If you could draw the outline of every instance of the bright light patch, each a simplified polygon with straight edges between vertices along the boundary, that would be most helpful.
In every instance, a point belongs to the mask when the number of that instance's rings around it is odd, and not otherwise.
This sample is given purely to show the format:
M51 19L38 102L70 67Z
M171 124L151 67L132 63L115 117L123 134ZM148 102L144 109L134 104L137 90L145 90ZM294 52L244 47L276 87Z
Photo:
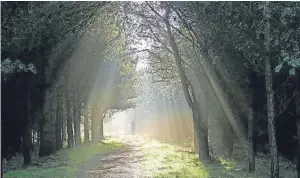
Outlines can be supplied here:
M147 67L147 63L146 63L143 61L139 61L136 67L136 69L137 71L145 69Z

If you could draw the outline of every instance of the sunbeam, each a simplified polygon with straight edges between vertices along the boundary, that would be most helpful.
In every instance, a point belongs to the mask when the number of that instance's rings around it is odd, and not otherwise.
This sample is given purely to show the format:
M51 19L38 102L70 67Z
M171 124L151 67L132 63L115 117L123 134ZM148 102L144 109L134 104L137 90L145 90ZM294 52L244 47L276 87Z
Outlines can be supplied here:
M300 36L300 2L214 2L122 1L118 2L98 1L60 1L26 2L2 1L1 6L1 140L2 177L44 177L86 178L95 177L155 177L159 178L172 177L194 178L227 177L237 178L246 177L300 177L300 96L299 92L300 62L299 42Z

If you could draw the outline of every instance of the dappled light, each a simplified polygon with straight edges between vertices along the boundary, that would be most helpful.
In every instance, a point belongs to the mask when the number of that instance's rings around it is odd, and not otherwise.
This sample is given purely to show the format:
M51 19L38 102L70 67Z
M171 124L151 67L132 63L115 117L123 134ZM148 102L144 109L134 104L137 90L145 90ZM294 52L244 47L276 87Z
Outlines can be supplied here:
M58 177L70 178L111 177L133 178L156 177L196 178L291 177L300 177L300 93L299 86L300 48L299 44L300 34L300 2L212 2L208 1L186 2L141 2L130 1L110 2L99 1L11 2L1 2L1 86L2 176L7 177L39 177L43 178Z

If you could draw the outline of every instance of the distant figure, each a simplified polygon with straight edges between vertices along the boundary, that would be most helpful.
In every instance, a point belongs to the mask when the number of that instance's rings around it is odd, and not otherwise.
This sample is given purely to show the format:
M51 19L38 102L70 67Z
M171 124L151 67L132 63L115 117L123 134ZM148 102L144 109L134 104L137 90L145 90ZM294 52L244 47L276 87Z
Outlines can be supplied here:
M136 127L135 121L132 121L131 124L131 134L134 135L135 133L135 125Z

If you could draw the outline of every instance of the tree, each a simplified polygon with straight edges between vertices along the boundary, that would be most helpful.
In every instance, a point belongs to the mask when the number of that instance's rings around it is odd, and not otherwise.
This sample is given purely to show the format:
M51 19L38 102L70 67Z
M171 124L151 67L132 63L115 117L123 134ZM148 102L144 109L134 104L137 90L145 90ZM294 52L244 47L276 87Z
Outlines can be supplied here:
M81 108L81 103L78 95L78 91L76 91L76 88L73 92L73 112L74 130L75 142L75 146L77 146L81 145L81 139L80 128Z
M187 79L186 72L183 67L182 62L187 62L182 60L180 55L178 51L178 47L175 42L174 37L170 29L175 27L172 24L172 28L166 17L163 17L155 10L161 8L159 5L154 8L152 7L153 3L152 4L146 3L148 5L144 6L142 5L137 12L130 12L145 21L141 27L143 30L144 26L151 30L140 33L137 36L141 38L148 38L153 44L153 48L161 54L168 53L174 57L176 62L174 68L171 67L173 62L165 63L166 59L148 49L145 50L155 59L158 59L159 63L153 62L157 66L152 68L158 72L162 71L161 76L158 80L162 80L170 79L167 77L171 77L179 73L176 77L180 77L181 82L184 93L187 101L190 105L194 114L195 130L199 134L200 120L199 105L196 101L196 95L193 93L191 94L193 87ZM209 159L208 148L207 127L206 123L204 122L200 125L202 125L203 134L196 135L203 138L202 142L207 144L200 144L205 145L201 154L202 159ZM152 62L150 60L150 65ZM167 31L164 29L167 28ZM168 55L165 56L169 57Z
M271 157L271 173L270 177L273 178L279 178L279 165L276 135L275 116L274 105L274 101L273 80L273 75L271 63L271 58L269 46L270 42L270 15L269 2L266 2L266 4L264 8L265 12L265 18L266 22L265 27L265 46L267 55L265 61L265 74L266 92L267 96L268 118L269 140L270 145Z
M2 3L2 12L5 12L1 19L3 23L1 24L2 30L1 47L2 53L2 57L20 58L21 61L31 62L36 68L37 74L34 80L41 89L41 93L45 93L45 91L49 86L52 81L48 79L56 75L53 75L61 66L63 59L58 61L48 58L49 53L54 47L67 38L76 38L78 33L81 32L86 24L90 23L90 19L94 16L97 11L107 3L83 3L79 4L75 3L58 3L44 2L46 3L28 2L19 3L11 2ZM49 126L43 127L51 123L46 119L40 122L41 130ZM44 141L48 134L41 134L42 139L41 143L41 147L46 149ZM32 110L35 111L37 104L32 105ZM46 152L48 152L45 150L40 151L41 155ZM33 92L32 96L37 95L37 92ZM41 114L42 112L42 107L39 107ZM65 20L61 20L62 17Z
M67 117L67 127L68 143L68 148L70 148L74 146L73 131L73 123L72 106L73 106L72 103L71 95L70 91L70 87L67 87L66 90L66 101Z
M194 130L199 140L198 142L199 146L199 159L205 161L211 159L209 158L208 131L207 124L203 123L205 122L200 123L201 119L199 118L200 114L198 110L199 107L197 101L195 98L193 88L191 88L193 94L191 98L188 86L188 81L182 67L179 51L174 38L172 34L169 19L170 10L167 6L165 14L166 26L169 39L169 42L171 46L178 70L185 96L188 103L193 112Z
M249 143L248 150L248 171L251 172L255 171L255 131L255 122L254 105L255 101L254 93L253 91L255 87L254 86L255 74L253 71L249 76L249 87L251 91L250 90L248 95L249 103L249 107L248 126L248 145Z
M292 67L288 73L294 74L294 68L298 65L297 60L297 54L298 48L294 40L299 33L294 29L300 29L295 26L297 20L295 13L299 11L297 4L281 3L270 3L268 14L269 22L271 26L270 33L267 40L271 41L269 44L269 54L266 53L264 42L267 35L264 27L266 14L264 10L265 5L259 2L239 3L233 3L229 2L223 3L218 3L210 2L208 3L186 3L182 6L174 3L175 5L188 9L188 11L178 8L182 19L190 23L184 23L187 28L195 34L198 44L202 47L206 47L209 43L209 47L214 50L213 54L218 56L218 53L224 54L234 53L240 55L239 60L243 59L248 68L267 77L265 67L267 62L274 66L270 70L273 74L273 70L278 71L283 67L282 63L287 63ZM283 111L278 109L273 115L279 116ZM272 61L265 61L267 55ZM269 75L269 79L273 80L274 76ZM275 138L271 134L274 130L268 136ZM278 94L273 92L275 96ZM268 113L272 113L271 109Z
M63 148L62 133L62 124L63 122L62 111L63 113L62 108L62 93L61 88L58 88L56 92L58 94L55 96L56 102L56 119L55 126L56 142L56 149L58 150Z
M84 143L87 144L89 143L90 137L90 123L89 125L90 119L90 106L88 105L86 104L88 103L84 103Z

